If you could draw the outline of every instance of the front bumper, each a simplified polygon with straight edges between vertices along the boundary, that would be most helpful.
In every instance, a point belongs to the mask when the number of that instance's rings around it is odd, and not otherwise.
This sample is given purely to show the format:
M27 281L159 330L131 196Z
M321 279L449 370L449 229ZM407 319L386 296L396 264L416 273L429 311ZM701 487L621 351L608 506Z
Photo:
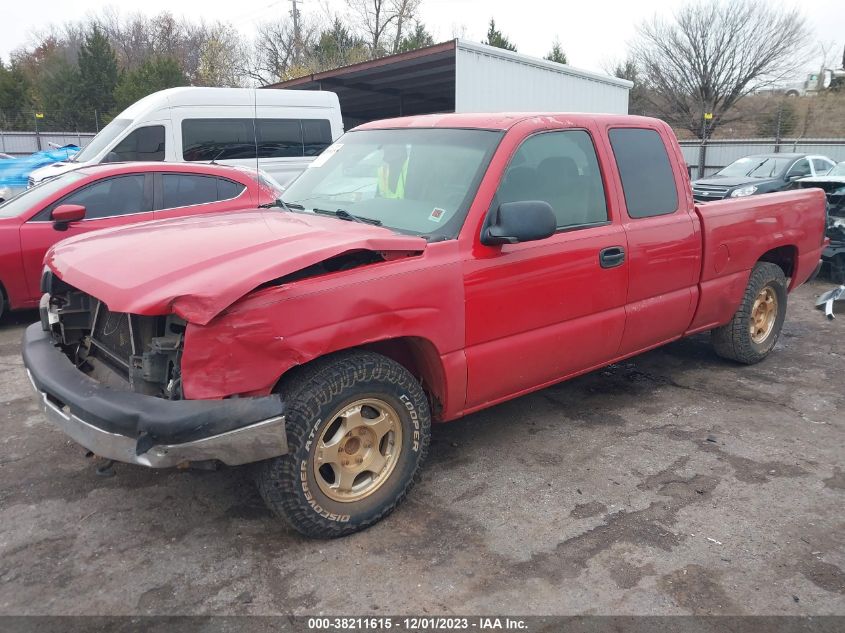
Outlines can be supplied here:
M23 359L38 402L48 419L75 441L100 456L118 461L157 468L169 467L193 461L218 460L229 465L238 465L267 459L287 453L284 406L277 396L217 400L188 400L172 401L128 391L113 389L86 376L53 344L50 334L37 322L26 329L23 342Z

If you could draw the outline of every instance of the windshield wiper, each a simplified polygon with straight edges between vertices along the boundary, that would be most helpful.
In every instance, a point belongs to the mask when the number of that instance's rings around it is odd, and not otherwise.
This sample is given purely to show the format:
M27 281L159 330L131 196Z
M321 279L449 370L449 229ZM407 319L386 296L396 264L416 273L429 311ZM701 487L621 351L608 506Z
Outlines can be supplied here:
M334 211L317 208L313 208L312 211L317 214L328 215L336 217L340 219L379 226L382 225L382 221L377 219L370 218L363 216L354 215L343 209L338 209Z
M263 204L258 205L258 208L262 209L277 208L281 208L286 211L290 211L293 209L304 210L304 207L295 203L288 203L284 202L281 198L277 198L277 199L271 202Z

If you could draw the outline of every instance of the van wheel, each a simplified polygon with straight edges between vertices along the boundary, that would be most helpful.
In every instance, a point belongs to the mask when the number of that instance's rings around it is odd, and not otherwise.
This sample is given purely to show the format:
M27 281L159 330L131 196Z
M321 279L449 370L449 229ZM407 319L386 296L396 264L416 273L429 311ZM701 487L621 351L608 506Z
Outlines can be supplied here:
M430 414L427 399L419 383L404 367L389 358L370 352L340 353L317 361L284 383L280 390L286 406L286 425L289 454L263 462L259 467L257 480L259 491L269 508L306 537L333 538L359 531L379 521L395 509L414 485L427 452L430 438Z
M782 269L773 263L758 262L753 269L743 298L739 308L732 319L728 324L712 330L711 339L717 354L724 358L747 364L752 364L763 360L769 353L777 342L785 318L787 303L786 278Z

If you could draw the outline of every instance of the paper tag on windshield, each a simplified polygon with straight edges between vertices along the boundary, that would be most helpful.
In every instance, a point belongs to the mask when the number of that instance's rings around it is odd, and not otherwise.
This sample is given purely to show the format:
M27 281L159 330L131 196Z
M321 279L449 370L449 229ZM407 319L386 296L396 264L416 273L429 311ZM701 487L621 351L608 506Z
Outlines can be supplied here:
M342 143L337 143L332 145L327 148L316 158L312 162L308 164L308 168L313 168L322 166L325 162L339 150L343 145Z
M431 221L440 222L445 214L445 210L438 208L434 208L428 218Z

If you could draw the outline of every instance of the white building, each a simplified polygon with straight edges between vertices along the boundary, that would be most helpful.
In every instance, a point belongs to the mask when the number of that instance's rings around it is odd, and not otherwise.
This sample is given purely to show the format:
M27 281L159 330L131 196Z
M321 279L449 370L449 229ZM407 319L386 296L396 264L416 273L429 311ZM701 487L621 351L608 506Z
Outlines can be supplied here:
M532 111L628 113L628 92L632 82L485 45L458 39L424 48L314 74L270 85L266 88L329 90L338 94L346 129L363 122L397 116L443 112L477 112Z

